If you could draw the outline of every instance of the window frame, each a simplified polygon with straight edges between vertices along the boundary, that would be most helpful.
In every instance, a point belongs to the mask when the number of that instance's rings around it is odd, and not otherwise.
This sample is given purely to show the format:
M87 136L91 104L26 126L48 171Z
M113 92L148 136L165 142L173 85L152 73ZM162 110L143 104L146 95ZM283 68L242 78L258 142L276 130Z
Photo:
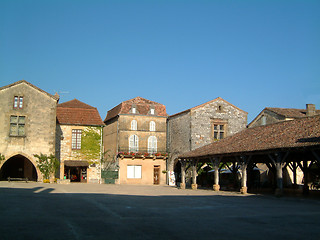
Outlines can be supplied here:
M13 105L13 109L23 109L24 101L24 97L22 96L16 96L18 95L14 96Z
M152 136L148 137L148 152L149 154L153 154L157 152L157 140L156 136Z
M72 150L81 150L81 146L82 134L82 130L80 129L72 129L71 147Z
M154 121L150 121L149 126L149 131L155 132L156 130L156 125Z
M220 120L213 120L212 123L212 137L213 141L218 141L226 137L227 135L227 125L228 125L226 120L222 120L218 119Z
M24 137L26 135L25 132L26 116L22 116L12 115L10 117L10 121L9 136L16 137ZM21 135L20 131L21 133L20 129L23 129L23 133ZM11 120L15 117L16 119L16 121ZM16 129L15 131L11 130L13 129L14 126ZM23 118L23 122L22 120Z
M142 179L142 165L127 165L127 179Z
M134 153L139 151L139 137L137 135L133 134L134 135L130 135L129 140L129 152L134 152Z
M137 130L137 122L134 118L131 122L131 130Z

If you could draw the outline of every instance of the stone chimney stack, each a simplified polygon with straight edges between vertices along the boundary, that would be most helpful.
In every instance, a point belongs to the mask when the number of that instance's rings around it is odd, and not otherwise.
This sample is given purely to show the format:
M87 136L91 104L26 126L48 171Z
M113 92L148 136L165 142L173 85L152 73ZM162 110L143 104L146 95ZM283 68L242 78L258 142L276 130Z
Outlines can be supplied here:
M309 118L309 116L314 116L316 113L315 104L306 104L306 114Z

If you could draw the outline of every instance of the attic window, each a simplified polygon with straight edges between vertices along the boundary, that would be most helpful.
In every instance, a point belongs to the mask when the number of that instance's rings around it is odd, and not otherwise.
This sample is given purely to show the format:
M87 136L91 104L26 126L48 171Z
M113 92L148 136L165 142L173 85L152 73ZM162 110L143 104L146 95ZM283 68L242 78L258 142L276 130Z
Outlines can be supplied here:
M136 107L134 105L132 108L132 113L135 114L136 112Z
M221 112L222 110L222 106L220 104L218 107L218 111Z
M14 109L22 109L23 107L23 97L21 96L15 96L14 99Z
M150 114L154 115L155 113L155 109L151 108L150 110Z

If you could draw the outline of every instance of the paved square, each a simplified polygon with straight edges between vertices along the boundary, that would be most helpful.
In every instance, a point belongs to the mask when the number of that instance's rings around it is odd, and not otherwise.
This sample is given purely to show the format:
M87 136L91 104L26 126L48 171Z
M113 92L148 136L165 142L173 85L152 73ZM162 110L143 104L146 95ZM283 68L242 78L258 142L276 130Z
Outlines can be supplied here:
M320 200L309 199L252 195L242 195L237 193L223 192L218 193L207 190L182 190L167 186L135 186L117 185L75 184L65 185L36 183L0 182L0 214L1 218L0 231L0 239L87 239L216 239L220 240L229 239L273 239L297 239L320 240Z

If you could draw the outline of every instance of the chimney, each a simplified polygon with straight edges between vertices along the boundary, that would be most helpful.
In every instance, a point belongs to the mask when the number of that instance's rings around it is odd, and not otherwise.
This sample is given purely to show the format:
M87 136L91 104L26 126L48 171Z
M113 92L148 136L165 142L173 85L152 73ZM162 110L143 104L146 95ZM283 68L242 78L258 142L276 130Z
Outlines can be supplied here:
M315 104L306 104L306 116L310 117L308 116L314 116L316 112L315 109L316 111L315 106Z

